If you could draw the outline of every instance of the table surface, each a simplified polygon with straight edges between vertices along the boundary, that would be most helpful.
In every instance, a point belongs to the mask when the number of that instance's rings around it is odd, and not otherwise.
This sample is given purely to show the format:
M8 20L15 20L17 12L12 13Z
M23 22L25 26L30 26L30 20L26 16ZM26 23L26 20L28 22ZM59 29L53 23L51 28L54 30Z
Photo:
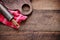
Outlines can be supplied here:
M2 24L0 24L0 40L60 40L60 32L57 31L60 31L60 11L58 10L34 10L32 14L30 15L28 19L20 24L22 26L18 29L20 30L16 30L12 28L6 26Z
M39 6L38 5L35 5L36 2L36 0L33 0L34 2L33 2L33 7L34 7L32 14L30 15L27 20L21 23L20 25L22 26L19 28L19 30L15 30L16 29L11 28L0 23L0 40L60 40L60 32L59 31L60 31L60 10L59 10L60 6L56 6L57 4L59 5L58 3L60 3L60 1L59 0L56 0L54 1L54 0L52 0L50 1L50 0L46 0L48 2L49 1L49 3L47 4L47 3L45 4L45 1L44 0L40 0L40 3L42 3L43 4L43 1L46 6L45 7L43 5L39 5ZM53 7L52 5L54 5ZM45 10L44 8L46 8ZM57 10L54 10L57 9ZM57 3L55 4L55 3ZM48 4L50 4L48 5ZM53 4L51 5L51 4ZM49 9L49 8L51 8ZM52 9L50 10L50 9ZM39 1L39 0L38 0ZM59 2L58 1L59 1ZM52 2L52 3L51 2ZM49 6L50 5L50 6ZM43 7L42 6L43 6ZM41 8L42 7L42 8ZM36 8L36 9L35 8ZM42 8L43 8L43 9ZM43 10L44 9L44 10Z

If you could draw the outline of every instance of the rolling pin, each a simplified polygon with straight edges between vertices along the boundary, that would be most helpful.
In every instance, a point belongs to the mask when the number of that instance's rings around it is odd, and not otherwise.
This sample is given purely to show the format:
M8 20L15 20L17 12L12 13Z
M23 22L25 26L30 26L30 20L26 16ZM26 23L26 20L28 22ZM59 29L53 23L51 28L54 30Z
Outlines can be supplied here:
M14 20L14 17L8 10L4 5L0 3L0 11L6 19L10 21L18 28L19 28L19 24Z

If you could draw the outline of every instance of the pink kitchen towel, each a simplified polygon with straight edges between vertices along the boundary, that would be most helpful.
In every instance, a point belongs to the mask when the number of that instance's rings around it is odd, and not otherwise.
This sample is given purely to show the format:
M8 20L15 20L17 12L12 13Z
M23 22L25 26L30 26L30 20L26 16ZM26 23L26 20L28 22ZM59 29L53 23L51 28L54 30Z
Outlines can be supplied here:
M14 18L17 22L19 24L23 21L27 19L27 16L22 15L20 11L18 10L12 11L14 10L9 10L10 12L14 17ZM18 29L14 24L6 19L2 14L1 12L0 14L0 22L6 25L7 26L17 29Z

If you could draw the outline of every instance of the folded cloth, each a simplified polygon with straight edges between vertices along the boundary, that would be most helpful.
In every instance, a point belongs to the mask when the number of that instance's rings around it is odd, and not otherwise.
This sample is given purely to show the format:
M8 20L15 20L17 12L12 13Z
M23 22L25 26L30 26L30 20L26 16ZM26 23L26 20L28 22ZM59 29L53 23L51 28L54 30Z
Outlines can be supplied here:
M14 10L9 10L10 12L14 17L14 18L19 25L22 21L23 21L27 19L27 16L22 15L20 11L18 10L12 11ZM7 20L2 14L1 12L0 14L0 22L6 25L7 26L17 29L18 29L12 22Z

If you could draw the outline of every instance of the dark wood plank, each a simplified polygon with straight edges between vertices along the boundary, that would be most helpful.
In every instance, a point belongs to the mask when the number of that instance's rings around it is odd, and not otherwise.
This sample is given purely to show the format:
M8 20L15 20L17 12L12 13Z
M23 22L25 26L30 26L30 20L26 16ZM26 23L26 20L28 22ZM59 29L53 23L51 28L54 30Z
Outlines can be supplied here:
M0 40L60 40L60 32L0 32Z
M58 10L59 9L60 11L60 0L32 0L32 4L34 9L41 10L47 10L45 9L50 10Z
M19 31L60 31L60 10L34 10L31 16L29 16L27 20L24 22L23 21L20 25L22 26L19 28ZM15 30L2 24L0 24L0 31L13 31Z

